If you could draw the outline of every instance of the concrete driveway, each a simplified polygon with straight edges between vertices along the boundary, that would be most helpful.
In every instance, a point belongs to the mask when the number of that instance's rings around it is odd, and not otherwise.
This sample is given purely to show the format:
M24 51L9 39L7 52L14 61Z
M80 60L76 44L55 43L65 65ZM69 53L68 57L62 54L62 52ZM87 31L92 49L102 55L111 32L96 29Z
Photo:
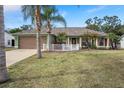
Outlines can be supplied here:
M15 49L17 50L7 51L6 52L6 61L7 67L15 63L20 61L33 55L36 54L36 50L34 49Z

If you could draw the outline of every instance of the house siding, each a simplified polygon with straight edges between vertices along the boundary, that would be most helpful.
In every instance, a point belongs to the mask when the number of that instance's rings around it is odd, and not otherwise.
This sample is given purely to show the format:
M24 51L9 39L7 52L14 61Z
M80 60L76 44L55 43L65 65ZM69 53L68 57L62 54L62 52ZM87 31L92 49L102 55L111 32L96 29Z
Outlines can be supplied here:
M13 47L12 44L12 40L15 40L15 38L10 34L6 32L4 33L5 43L5 47ZM9 44L7 43L10 42Z
M120 47L124 49L124 37L123 37L120 42Z

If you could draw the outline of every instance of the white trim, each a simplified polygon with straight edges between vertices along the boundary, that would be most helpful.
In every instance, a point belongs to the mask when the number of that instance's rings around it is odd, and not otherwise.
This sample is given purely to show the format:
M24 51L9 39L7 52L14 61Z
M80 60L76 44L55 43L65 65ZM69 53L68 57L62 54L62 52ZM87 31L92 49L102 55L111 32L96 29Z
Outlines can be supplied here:
M68 44L70 44L70 38L68 37L67 45Z
M82 46L82 37L80 37L79 39L80 49Z
M80 48L79 44L52 44L50 50L53 51L73 51L81 49ZM48 45L47 44L43 44L43 49L41 50L45 51L48 51Z

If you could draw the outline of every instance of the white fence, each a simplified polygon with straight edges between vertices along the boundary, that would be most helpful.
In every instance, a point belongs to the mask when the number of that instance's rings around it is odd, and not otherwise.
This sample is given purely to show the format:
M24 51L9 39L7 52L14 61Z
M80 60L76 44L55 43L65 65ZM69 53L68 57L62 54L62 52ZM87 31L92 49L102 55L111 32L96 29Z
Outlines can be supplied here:
M109 46L97 46L97 48L101 48L106 49L111 47Z
M70 51L79 50L80 48L79 49L79 44L52 44L50 45L50 49L49 49L47 44L43 44L43 51L49 51L47 50L54 51Z

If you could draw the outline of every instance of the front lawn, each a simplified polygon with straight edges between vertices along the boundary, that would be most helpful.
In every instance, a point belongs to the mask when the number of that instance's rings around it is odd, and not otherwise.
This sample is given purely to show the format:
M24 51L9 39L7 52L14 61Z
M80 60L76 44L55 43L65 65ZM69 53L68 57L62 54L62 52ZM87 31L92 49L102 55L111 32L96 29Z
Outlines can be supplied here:
M93 50L89 51L71 52L60 52L54 53L56 52L44 53L44 54L42 59L36 59L36 56L33 56L18 63L8 68L9 73L11 80L8 81L2 84L0 84L0 87L53 87L65 87L63 88L70 87L70 88L79 87L124 87L124 50L117 50L119 51L113 50Z

